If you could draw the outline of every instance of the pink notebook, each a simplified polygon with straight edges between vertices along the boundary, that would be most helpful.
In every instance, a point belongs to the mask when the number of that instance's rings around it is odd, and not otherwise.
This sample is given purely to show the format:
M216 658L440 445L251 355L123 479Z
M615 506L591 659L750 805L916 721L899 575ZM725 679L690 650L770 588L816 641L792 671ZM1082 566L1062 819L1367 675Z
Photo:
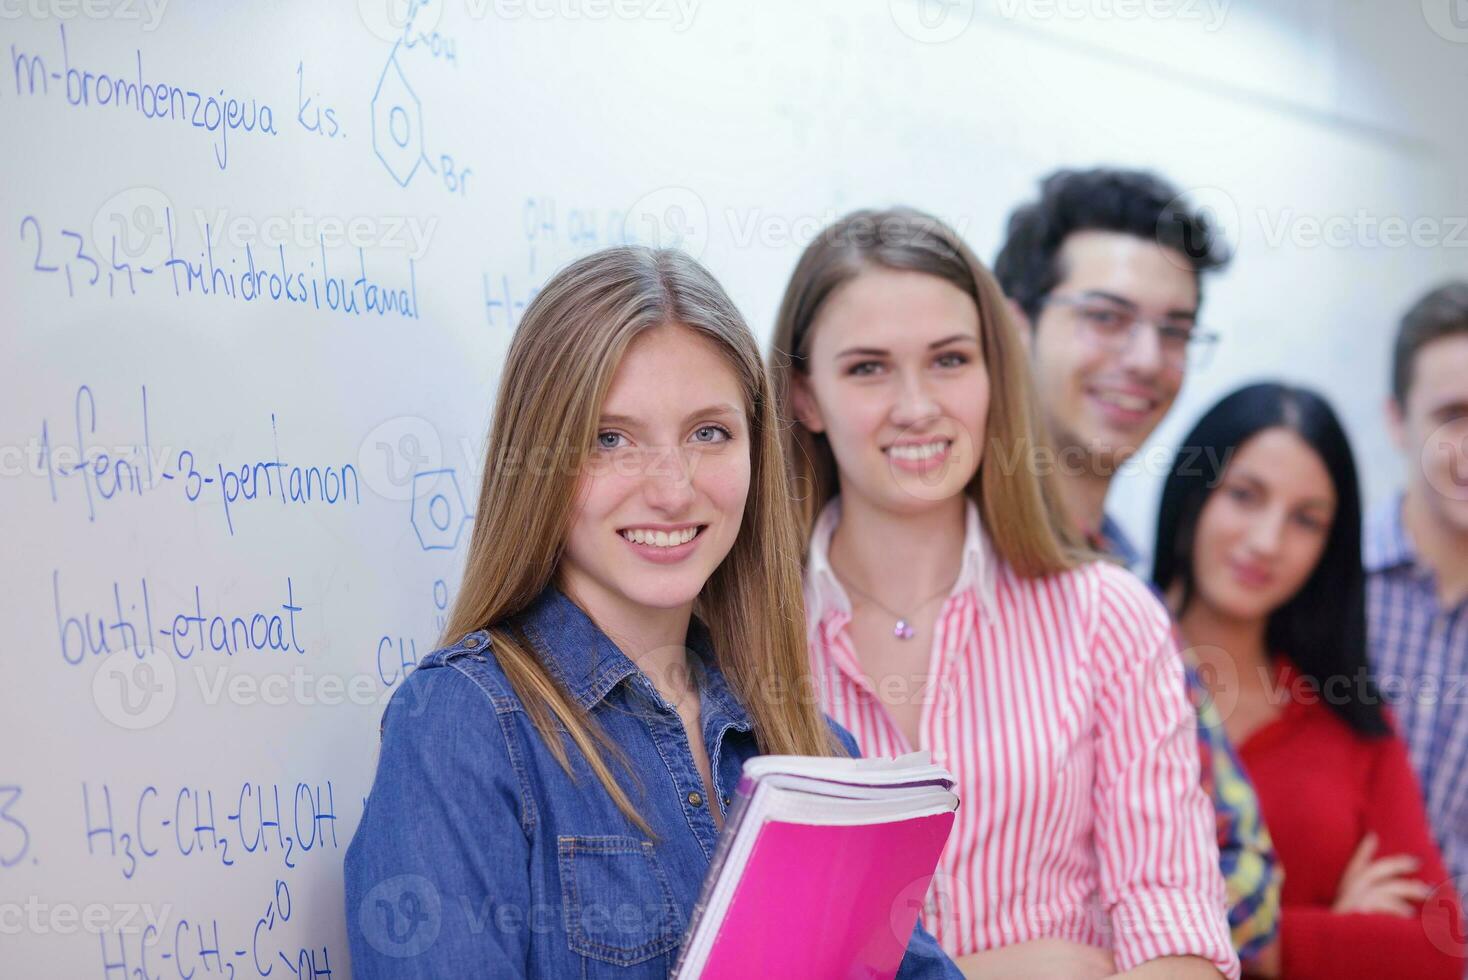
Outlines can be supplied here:
M896 976L934 871L953 824L958 801L951 791L953 776L919 752L893 760L760 756L748 761L675 971L678 980L743 980L747 978L891 978Z

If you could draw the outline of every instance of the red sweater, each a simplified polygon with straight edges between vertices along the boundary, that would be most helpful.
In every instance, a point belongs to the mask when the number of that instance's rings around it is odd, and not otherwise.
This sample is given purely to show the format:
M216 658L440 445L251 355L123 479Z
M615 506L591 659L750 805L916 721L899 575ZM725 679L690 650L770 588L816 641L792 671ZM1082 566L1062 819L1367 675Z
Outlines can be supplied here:
M1280 936L1281 974L1286 980L1411 978L1461 980L1467 961L1459 900L1431 834L1418 785L1402 741L1396 736L1365 738L1355 733L1324 704L1313 685L1287 665L1277 669L1278 691L1289 694L1280 715L1251 734L1239 748L1240 758L1251 776L1284 873ZM1343 872L1366 833L1373 831L1379 836L1376 858L1410 853L1422 862L1416 877L1436 888L1417 916L1407 918L1382 914L1336 914L1331 911Z

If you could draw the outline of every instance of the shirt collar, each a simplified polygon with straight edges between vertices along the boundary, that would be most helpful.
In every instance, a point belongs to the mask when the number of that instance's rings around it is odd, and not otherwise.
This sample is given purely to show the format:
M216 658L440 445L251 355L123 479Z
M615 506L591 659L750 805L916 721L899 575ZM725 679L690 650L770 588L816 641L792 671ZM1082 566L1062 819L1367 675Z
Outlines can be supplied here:
M1139 567L1142 563L1142 554L1118 522L1109 514L1103 514L1102 522L1099 530L1100 544L1103 550L1121 561L1127 568L1145 579L1151 577L1143 575Z
M520 628L540 659L583 710L590 711L621 682L639 673L639 667L552 581L529 606L511 619L514 626ZM715 659L711 635L706 625L695 614L690 620L687 643L704 706L703 726L709 728L716 724L751 729L750 716L731 690Z
M841 503L837 494L824 506L814 525L806 563L805 587L808 621L813 624L822 623L830 613L838 611L849 617L852 611L850 600L829 562L829 546L840 519ZM997 558L973 500L965 496L965 533L960 572L949 597L971 589L977 590L984 613L991 618L995 615L996 591L994 577Z
M1397 493L1373 512L1367 523L1363 549L1363 563L1368 573L1377 573L1393 568L1415 563L1416 556L1405 527L1402 515L1403 494Z

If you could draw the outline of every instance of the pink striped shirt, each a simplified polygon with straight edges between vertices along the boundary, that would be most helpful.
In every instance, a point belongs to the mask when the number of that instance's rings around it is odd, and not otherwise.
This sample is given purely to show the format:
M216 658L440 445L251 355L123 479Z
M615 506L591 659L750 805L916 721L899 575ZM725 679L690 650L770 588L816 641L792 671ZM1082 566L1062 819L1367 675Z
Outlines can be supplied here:
M1195 721L1166 612L1142 582L1121 568L1100 561L1038 580L1019 577L994 551L970 500L961 572L936 621L926 673L909 689L922 699L919 746L910 746L878 698L881 683L864 675L850 636L851 603L828 563L828 547L840 515L838 497L821 512L813 536L804 580L814 672L826 712L854 733L865 754L885 757L923 747L956 775L961 803L954 831L926 896L925 922L948 953L958 956L1050 936L1112 949L1118 971L1162 956L1191 955L1210 960L1230 979L1241 974L1226 921L1226 892L1219 865L1212 806L1200 783Z

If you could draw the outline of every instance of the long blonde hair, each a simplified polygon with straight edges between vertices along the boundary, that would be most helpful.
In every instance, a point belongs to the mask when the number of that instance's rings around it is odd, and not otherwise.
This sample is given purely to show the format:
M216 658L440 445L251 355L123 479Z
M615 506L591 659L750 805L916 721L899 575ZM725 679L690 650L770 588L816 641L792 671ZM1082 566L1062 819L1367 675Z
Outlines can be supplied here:
M801 544L788 498L776 410L769 377L752 334L726 293L707 271L685 253L618 246L581 258L553 277L529 305L511 343L499 387L465 573L440 642L445 645L476 629L488 628L493 652L558 763L571 770L559 723L621 810L646 832L648 828L603 760L601 749L617 749L506 622L533 602L556 575L575 508L579 475L596 436L603 403L624 352L640 333L667 324L681 325L714 342L740 379L750 428L750 486L739 534L696 600L695 612L708 627L718 665L748 713L760 752L827 755L841 751L823 717L810 682L800 567Z
M770 361L780 415L786 422L785 444L804 549L823 506L840 491L836 461L827 439L796 421L792 399L793 375L808 373L810 328L825 301L840 287L871 267L917 271L939 277L957 287L974 300L979 314L981 348L989 376L990 396L985 448L979 468L964 492L975 501L997 554L1022 576L1038 576L1066 570L1095 556L1081 545L1064 514L1051 467L1055 461L1034 394L1025 352L997 282L957 234L939 219L909 208L853 211L819 234L803 254L791 278L778 313Z

